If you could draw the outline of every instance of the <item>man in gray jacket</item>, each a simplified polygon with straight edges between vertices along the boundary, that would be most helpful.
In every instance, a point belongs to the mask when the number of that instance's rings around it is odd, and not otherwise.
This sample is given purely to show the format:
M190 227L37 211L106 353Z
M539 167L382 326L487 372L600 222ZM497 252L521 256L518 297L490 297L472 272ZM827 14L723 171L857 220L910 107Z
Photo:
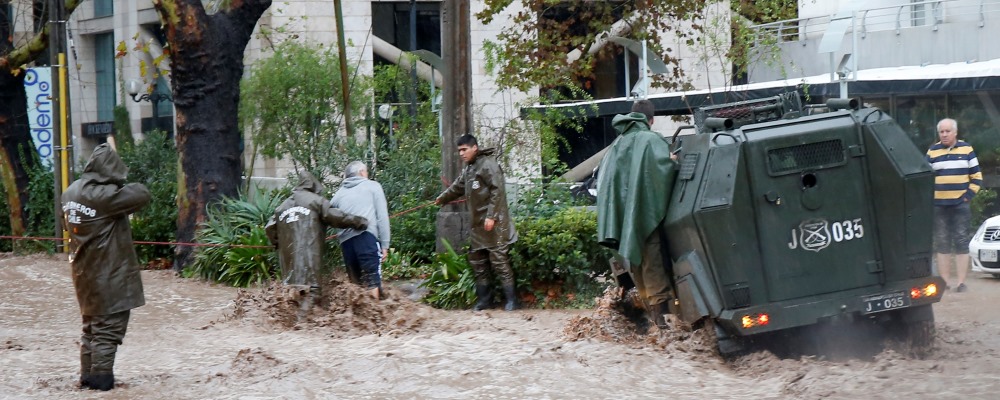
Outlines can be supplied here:
M373 297L379 300L381 289L381 263L387 257L390 241L390 227L387 208L387 202L382 187L379 183L369 179L369 171L362 161L353 161L345 168L343 181L340 188L331 199L331 204L344 212L364 217L370 222L366 229L345 228L340 230L337 237L340 242L348 272L352 282L362 285L370 290Z
M139 264L134 248L128 215L141 209L151 201L151 194L144 185L137 183L125 183L128 168L108 144L101 144L95 149L80 178L71 184L62 195L61 200L65 226L70 235L70 262L74 287L82 316L82 334L80 342L81 387L106 391L114 387L113 370L117 348L121 344L126 332L131 310L145 304Z

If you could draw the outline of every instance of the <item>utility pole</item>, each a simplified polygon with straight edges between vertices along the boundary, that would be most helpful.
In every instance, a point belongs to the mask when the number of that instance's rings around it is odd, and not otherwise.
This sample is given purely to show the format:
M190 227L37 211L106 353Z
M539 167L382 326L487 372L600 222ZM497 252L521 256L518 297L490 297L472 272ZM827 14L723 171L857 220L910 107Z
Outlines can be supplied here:
M338 43L339 59L342 89L343 105L343 112L344 124L347 136L353 135L351 115L350 90L347 66L347 60L344 25L342 7L342 0L334 0Z
M410 130L413 132L418 128L416 123L417 107L417 101L418 79L416 69L416 63L411 63L411 88L409 93L411 124ZM409 49L412 52L417 50L417 19L416 0L410 0L409 19L410 28Z
M442 176L448 182L457 178L461 170L461 161L457 156L455 142L461 135L473 132L471 105L472 96L471 79L470 0L444 0L442 18L442 54L444 61L444 75L450 79L443 87L442 119L444 123L441 140L442 148ZM436 225L438 241L437 248L439 252L443 250L440 239L446 239L457 248L469 237L469 214L464 203L443 206L437 215Z
M49 0L49 40L50 61L52 72L52 106L57 116L53 119L54 164L53 162L54 184L55 236L68 239L68 234L62 224L61 194L69 186L69 159L68 150L70 143L68 136L68 89L66 79L66 28L65 5L64 0ZM56 251L61 252L66 249L64 241L56 241Z

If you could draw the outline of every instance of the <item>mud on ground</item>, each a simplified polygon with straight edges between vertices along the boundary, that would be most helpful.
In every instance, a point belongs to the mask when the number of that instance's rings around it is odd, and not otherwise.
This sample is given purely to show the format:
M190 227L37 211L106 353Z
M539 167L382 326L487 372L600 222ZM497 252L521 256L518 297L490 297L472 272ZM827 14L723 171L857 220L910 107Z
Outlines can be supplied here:
M209 399L283 398L288 399L365 398L556 398L579 399L629 398L722 399L895 399L899 398L992 399L1000 388L995 378L1000 362L1000 281L982 276L970 277L968 293L948 293L936 309L938 336L930 357L918 360L890 347L869 357L843 358L804 356L782 359L767 351L758 351L727 361L717 356L706 336L677 327L662 331L642 324L635 312L618 306L604 296L594 310L440 311L412 301L390 289L388 299L373 303L364 290L342 282L332 286L304 321L293 322L297 295L275 286L242 290L176 277L168 271L143 271L147 305L135 310L115 367L117 387L106 394L80 389L77 384L79 316L66 261L55 256L0 257L0 398L21 399Z

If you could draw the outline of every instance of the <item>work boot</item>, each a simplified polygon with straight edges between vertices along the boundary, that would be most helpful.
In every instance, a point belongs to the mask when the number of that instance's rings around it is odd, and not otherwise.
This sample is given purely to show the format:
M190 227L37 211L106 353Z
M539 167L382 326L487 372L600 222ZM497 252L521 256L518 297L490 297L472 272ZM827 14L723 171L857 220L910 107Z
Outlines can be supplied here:
M504 284L503 288L506 301L504 308L505 311L512 311L517 309L516 292L516 288L514 284Z
M661 303L653 305L650 305L649 315L649 319L659 328L664 330L670 328L666 322L665 315L670 313L669 304L670 304L669 300Z
M472 309L475 311L479 311L492 308L492 290L488 284L476 284L476 288L477 302Z
M106 391L111 390L114 386L114 377L112 373L97 373L99 374L94 374L89 377L88 387L95 390Z

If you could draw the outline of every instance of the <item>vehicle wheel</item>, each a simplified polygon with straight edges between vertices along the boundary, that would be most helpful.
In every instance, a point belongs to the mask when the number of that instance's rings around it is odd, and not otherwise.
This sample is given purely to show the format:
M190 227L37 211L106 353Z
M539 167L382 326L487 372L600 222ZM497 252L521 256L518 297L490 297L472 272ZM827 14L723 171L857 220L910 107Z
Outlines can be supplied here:
M711 348L715 348L721 357L730 358L737 355L745 349L744 343L737 338L730 335L723 329L709 316L696 323L697 333L706 341Z
M899 337L903 345L903 352L918 358L924 358L928 356L931 351L934 344L935 336L935 327L933 313L930 305L926 305L902 310L896 315L897 319L895 323Z

